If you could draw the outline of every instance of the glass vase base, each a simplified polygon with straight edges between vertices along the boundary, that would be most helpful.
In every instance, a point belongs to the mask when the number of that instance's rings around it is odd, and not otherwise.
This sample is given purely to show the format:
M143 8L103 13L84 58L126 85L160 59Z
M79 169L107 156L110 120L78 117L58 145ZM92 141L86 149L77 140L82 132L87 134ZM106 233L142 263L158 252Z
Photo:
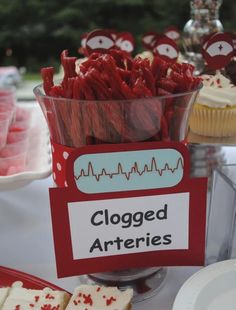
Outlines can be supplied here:
M132 302L134 303L139 302L152 297L157 294L164 284L167 272L167 268L163 268L157 267L159 268L136 269L121 271L110 272L85 275L79 277L80 284L93 284L105 286L117 286L120 290L124 290L129 288L133 289L134 294Z

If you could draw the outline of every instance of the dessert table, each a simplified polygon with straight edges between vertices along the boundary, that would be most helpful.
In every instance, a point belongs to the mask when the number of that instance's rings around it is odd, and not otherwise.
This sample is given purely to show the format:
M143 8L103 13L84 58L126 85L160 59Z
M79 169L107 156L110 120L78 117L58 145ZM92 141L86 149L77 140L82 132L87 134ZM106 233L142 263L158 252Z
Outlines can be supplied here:
M0 191L0 265L12 268L32 274L57 285L64 289L72 292L74 287L79 284L78 276L60 279L57 278L56 271L50 214L49 197L48 188L52 186L53 182L51 177L41 180L36 180L24 187L13 190L5 191ZM152 310L157 309L164 310L168 310L172 309L173 302L176 295L182 284L195 272L200 269L197 267L170 267L168 271L164 285L155 297L134 305L135 310L147 309ZM227 163L236 163L236 151L234 147L228 148L225 149L227 159Z

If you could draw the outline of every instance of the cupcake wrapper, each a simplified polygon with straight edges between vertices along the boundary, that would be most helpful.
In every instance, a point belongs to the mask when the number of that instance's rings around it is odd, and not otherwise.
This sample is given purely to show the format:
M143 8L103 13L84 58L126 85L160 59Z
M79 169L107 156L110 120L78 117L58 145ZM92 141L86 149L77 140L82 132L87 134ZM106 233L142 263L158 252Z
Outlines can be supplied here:
M197 134L206 136L219 137L228 137L236 135L236 109L232 108L233 109L213 109L201 107L199 108L194 108L191 115L190 120L190 127L191 131Z

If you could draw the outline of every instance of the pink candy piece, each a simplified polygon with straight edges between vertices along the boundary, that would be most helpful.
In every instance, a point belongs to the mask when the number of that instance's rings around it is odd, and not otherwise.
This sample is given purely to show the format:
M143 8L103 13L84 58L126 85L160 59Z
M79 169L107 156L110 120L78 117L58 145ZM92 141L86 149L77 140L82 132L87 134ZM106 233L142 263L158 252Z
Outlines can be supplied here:
M14 127L13 128L9 130L7 137L7 143L9 144L18 142L24 140L28 139L29 135L29 130L18 130L16 131Z
M16 112L16 121L30 120L31 116L31 112L28 110L23 109L25 108L21 108L17 107Z
M9 125L10 120L9 119L5 119L5 120L0 118L0 151L6 144L8 131Z
M14 127L19 129L23 131L27 130L29 127L29 121L27 120L23 120L19 121L14 121L14 122L11 127L13 126Z
M9 105L2 102L1 97L1 90L0 93L0 150L5 146L7 139L7 135L10 125L12 124L14 120L15 110L15 106L10 104Z
M11 108L15 107L15 95L13 94L1 94L1 90L0 93L0 108L3 109Z
M31 119L31 112L19 107L16 110L14 123L13 123L11 127L17 128L21 130L27 130L29 128Z
M19 154L24 153L27 151L28 144L28 140L23 140L15 143L7 144L0 150L0 158L5 158L15 156Z
M19 107L15 108L14 98L4 91L0 89L0 176L5 176L19 173L25 170L26 166L26 162L28 147L29 130L31 118L31 111Z
M7 171L6 175L12 175L18 173L23 172L25 168L25 165L19 165L17 166L10 166Z
M22 153L15 156L4 158L0 158L0 176L4 176L12 174L21 172L25 170L26 158L27 155L26 152L24 153Z

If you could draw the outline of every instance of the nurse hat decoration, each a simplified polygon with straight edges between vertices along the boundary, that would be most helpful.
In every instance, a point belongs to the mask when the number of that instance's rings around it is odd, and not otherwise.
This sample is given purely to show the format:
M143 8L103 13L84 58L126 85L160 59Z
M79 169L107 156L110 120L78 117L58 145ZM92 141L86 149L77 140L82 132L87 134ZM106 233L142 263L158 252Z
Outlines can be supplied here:
M202 54L209 67L209 68L213 69L218 70L226 66L230 61L234 54L234 48L232 36L228 33L224 33L220 32L221 33L214 33L206 38L203 44L202 50Z
M164 32L165 35L169 38L176 41L180 38L180 33L177 27L173 26L170 26L166 28Z
M148 50L153 51L153 48L157 40L158 40L164 36L165 35L157 32L146 32L142 37L142 45Z
M112 35L111 31L103 29L98 29L89 33L86 40L86 49L89 54L90 54L94 52L103 52L115 47L115 41Z
M134 49L135 41L133 35L129 32L121 32L117 34L117 38L116 39L115 44L119 49L128 53L132 53Z
M89 55L94 52L104 53L111 49L118 49L130 54L132 53L134 49L135 41L133 35L129 32L121 32L119 33L109 29L98 29L89 33L86 38L86 50Z
M179 51L179 50L177 45L175 41L171 39L166 36L164 36L155 42L153 49L153 51L154 55L158 55L161 58L168 62L175 63L178 57Z

